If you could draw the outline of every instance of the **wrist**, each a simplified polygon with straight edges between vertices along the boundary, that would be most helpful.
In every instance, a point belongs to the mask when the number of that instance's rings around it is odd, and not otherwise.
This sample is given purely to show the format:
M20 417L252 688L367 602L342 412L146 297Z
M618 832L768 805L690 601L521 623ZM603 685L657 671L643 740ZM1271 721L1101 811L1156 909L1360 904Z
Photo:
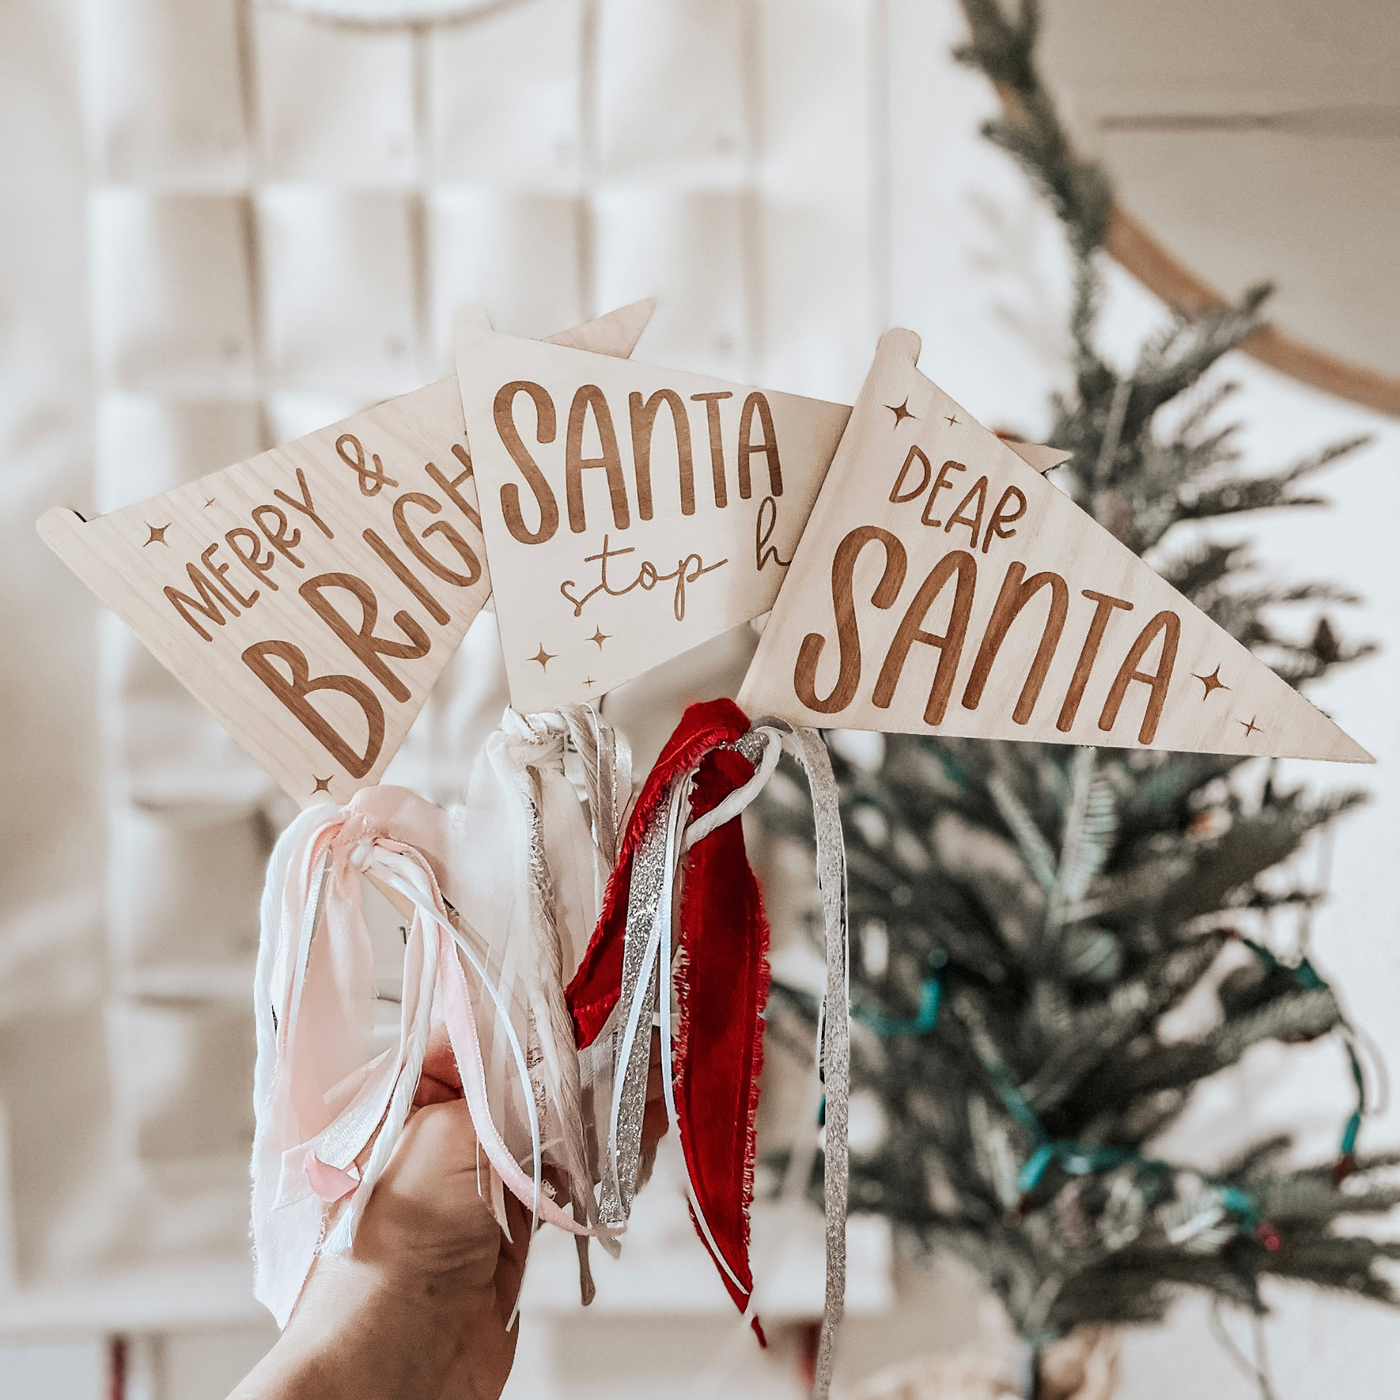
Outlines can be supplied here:
M320 1259L290 1327L303 1326L310 1344L344 1350L348 1332L356 1335L375 1369L404 1382L412 1380L422 1387L402 1393L421 1394L449 1371L461 1346L463 1330L470 1317L472 1298L451 1273L437 1274L347 1254Z
M352 1394L367 1396L430 1396L440 1394L458 1362L471 1327L475 1299L450 1275L435 1275L347 1255L320 1258L280 1342L230 1400L320 1400Z

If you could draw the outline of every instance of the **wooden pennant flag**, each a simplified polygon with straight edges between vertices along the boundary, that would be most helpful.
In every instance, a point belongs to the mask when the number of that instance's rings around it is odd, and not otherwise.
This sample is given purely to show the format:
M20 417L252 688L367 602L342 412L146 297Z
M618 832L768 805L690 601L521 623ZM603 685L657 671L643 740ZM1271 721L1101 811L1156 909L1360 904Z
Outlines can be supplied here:
M593 348L558 336L546 344L495 335L479 321L463 317L458 323L459 379L483 502L483 518L513 704L528 713L571 701L586 701L771 607L851 410L842 405L582 353ZM1011 448L1041 472L1070 455L1037 444L1013 443Z
M1012 439L1003 439L1007 447L1036 471L1042 473L1062 464L1072 456L1070 452L1049 446L1023 442Z
M745 711L816 726L1200 752L1372 761L1362 748L918 371L919 337L893 329L884 337L738 698Z
M298 802L346 802L357 788L376 783L491 589L456 379L450 377L195 482L90 521L65 508L50 509L37 523L42 537ZM629 354L655 305L648 300L562 335L610 354Z
M612 687L770 609L850 412L848 407L491 333L465 321L458 326L458 368L467 431L471 437L512 702L525 713L552 708L563 702L595 700Z

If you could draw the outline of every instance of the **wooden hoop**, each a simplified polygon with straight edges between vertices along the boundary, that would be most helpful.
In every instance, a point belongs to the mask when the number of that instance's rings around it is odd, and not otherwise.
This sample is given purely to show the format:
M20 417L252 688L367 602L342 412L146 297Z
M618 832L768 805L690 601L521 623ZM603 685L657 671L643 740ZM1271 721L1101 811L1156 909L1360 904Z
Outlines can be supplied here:
M1303 342L1271 326L1264 326L1241 342L1239 349L1258 361L1301 382L1341 398L1394 417L1400 417L1400 377L1369 369ZM1114 200L1110 205L1105 249L1116 261L1173 309L1187 317L1228 306L1230 301L1177 259L1138 221ZM1024 121L1021 104L1014 90L1002 83L994 83L1006 120L1019 125Z

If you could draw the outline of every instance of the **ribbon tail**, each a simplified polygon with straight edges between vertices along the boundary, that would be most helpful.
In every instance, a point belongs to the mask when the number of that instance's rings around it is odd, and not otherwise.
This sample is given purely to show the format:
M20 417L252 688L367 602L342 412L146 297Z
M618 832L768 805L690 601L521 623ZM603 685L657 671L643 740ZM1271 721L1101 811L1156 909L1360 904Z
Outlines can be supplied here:
M536 983L537 1002L536 1029L540 1037L548 1091L560 1135L560 1154L568 1183L573 1216L581 1225L591 1225L596 1217L583 1130L579 1058L563 987L564 953L555 911L554 890L545 851L538 776L532 773L523 777L530 845L531 899L531 928L534 944L532 970ZM596 1294L589 1263L587 1235L577 1236L581 1299L586 1306Z
M815 730L797 727L790 735L789 743L806 774L811 792L817 845L818 882L824 917L826 976L822 1038L819 1049L826 1095L824 1166L824 1203L826 1250L825 1303L812 1392L813 1400L824 1400L830 1391L836 1334L844 1315L849 1168L848 1117L850 1079L849 991L849 939L845 856L837 790L825 744Z
M420 908L415 907L406 952L398 1065L389 1102L358 1183L348 1203L327 1236L322 1251L328 1255L349 1251L377 1181L384 1171L406 1125L420 1078L430 1030L434 987L437 981L438 939L427 927Z
M606 1162L601 1185L601 1214L604 1222L617 1229L627 1222L636 1188L650 1051L650 1031L658 997L656 971L660 939L659 902L668 883L668 828L670 824L658 819L645 833L638 850L627 900L620 1002L626 1014L616 1033L615 1080L608 1124ZM671 814L682 797L686 778L676 778L667 812Z
M439 989L444 1019L463 1085L464 1094L481 1146L505 1187L532 1210L532 1224L539 1217L572 1234L590 1233L590 1229L565 1215L561 1208L543 1192L540 1173L539 1126L532 1093L527 1094L533 1148L534 1178L527 1176L506 1146L492 1118L486 1093L485 1072L465 975L458 953L465 957L493 999L499 997L465 939L440 915L437 920L441 936L455 944L449 955L441 956L438 964L442 979ZM528 1085L528 1071L523 1052L505 1014L503 1005L496 1004L519 1072Z
M297 1221L306 1228L273 1224L283 1153L295 1143L296 1131L288 1104L285 1034L290 1016L298 944L308 945L319 915L325 880L326 833L340 816L338 807L322 806L305 810L280 836L268 865L260 911L260 936L254 981L254 1015L257 1047L254 1083L255 1134L250 1167L255 1296L270 1309L279 1326L285 1326L312 1261L319 1236L319 1212L301 1211Z
M538 981L538 996L544 1015L537 1029L547 1042L545 1059L561 1137L561 1151L572 1192L584 1191L591 1202L583 1137L578 1056L563 986L564 951L555 911L555 894L545 850L537 777L527 803L530 838L532 919L535 947L534 971Z
M749 1210L752 1202L758 1094L763 1052L761 1011L768 995L768 929L758 885L748 864L741 823L733 816L694 844L685 869L680 919L684 964L677 978L680 1015L676 1101L680 1139L693 1189L692 1218L737 1308L749 1311L754 1281L749 1256ZM750 780L755 766L740 753L720 750L709 755L700 765L691 806L701 817Z

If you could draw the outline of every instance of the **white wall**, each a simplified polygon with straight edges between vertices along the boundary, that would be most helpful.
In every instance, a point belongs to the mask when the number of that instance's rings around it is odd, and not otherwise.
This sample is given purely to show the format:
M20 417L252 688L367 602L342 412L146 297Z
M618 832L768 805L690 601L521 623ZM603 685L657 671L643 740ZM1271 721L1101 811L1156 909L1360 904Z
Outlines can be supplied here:
M238 1145L252 1037L242 1013L260 844L286 813L267 781L41 549L29 524L49 504L100 507L136 499L445 372L450 308L481 300L502 329L541 334L644 294L664 298L643 357L850 401L883 325L905 323L924 336L923 368L986 422L1037 436L1048 427L1047 395L1064 377L1065 260L1051 218L975 128L995 108L986 84L948 59L959 30L953 0L522 0L456 26L411 32L333 29L237 0L25 0L0 10L1 267L0 450L8 499L0 563L5 589L9 873L0 943L0 1095L8 1126L8 1293L0 1293L0 1320L15 1340L68 1337L70 1348L0 1352L0 1394L95 1395L103 1331L131 1330L150 1400L219 1396L271 1335L247 1294L245 1176ZM1367 597L1343 622L1385 648L1316 697L1379 758L1372 805L1342 826L1314 946L1356 1016L1400 1065L1400 943L1386 881L1395 855L1395 593L1389 536L1400 493L1397 428L1238 361L1249 447L1262 467L1365 427L1378 441L1327 479L1337 506L1270 527L1260 549L1279 569L1335 579ZM513 1396L643 1395L719 1356L707 1387L782 1394L797 1368L798 1333L779 1334L769 1357L723 1350L732 1321L702 1308L684 1316L530 1314ZM1287 1119L1326 1152L1347 1109L1342 1062L1327 1046L1260 1052L1204 1098L1179 1147ZM1269 1331L1282 1397L1379 1394L1380 1358L1396 1354L1395 1320L1363 1305L1288 1297ZM850 1325L846 1373L996 1332L964 1277L899 1273L895 1310ZM1124 1397L1251 1393L1190 1309L1127 1343ZM465 651L405 748L399 776L447 797L464 755L449 730L481 708ZM1117 277L1108 314L1113 345L1125 357L1160 310ZM170 895L181 880L197 892L220 880L230 918L190 920ZM228 1104L226 1144L195 1113L207 1103ZM1399 1109L1366 1126L1370 1145L1396 1141ZM704 1265L677 1242L676 1275Z

